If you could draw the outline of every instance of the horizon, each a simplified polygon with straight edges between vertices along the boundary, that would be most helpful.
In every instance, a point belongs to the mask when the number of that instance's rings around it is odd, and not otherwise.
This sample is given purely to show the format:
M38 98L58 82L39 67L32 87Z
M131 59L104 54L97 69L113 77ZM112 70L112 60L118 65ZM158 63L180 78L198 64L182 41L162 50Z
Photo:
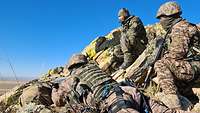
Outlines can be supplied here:
M38 77L47 72L49 69L65 65L67 61L72 54L80 52L93 40L98 36L105 35L114 29L120 26L117 15L119 9L124 7L129 9L130 13L134 15L139 16L145 25L157 23L158 21L155 16L159 6L169 0L158 0L154 2L150 1L132 0L120 0L116 1L110 0L103 0L99 1L95 0L89 0L85 1L81 0L68 1L62 0L58 1L50 0L17 0L19 1L12 0L0 1L0 12L1 16L0 21L0 35L1 39L0 52L0 79L12 78L15 79L15 73L18 79L33 79ZM182 8L183 12L182 16L190 22L195 23L200 23L200 17L199 13L200 9L198 5L200 1L191 0L187 1L176 0ZM12 66L14 70L14 74L12 68Z

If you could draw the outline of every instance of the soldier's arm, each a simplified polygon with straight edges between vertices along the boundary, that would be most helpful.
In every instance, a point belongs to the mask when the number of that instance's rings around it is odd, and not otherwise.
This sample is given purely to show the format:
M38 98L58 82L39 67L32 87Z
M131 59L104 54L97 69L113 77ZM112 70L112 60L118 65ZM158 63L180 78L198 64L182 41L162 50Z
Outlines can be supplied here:
M144 30L145 32L143 24L139 18L140 17L133 17L135 18L131 19L129 28L128 32L129 38L131 42L131 44L135 45L137 39L136 38L141 35L144 35L142 34L143 32ZM148 41L147 38L142 40L145 41L143 42L147 44Z
M179 26L181 27L177 27L173 29L171 35L172 33L171 39L171 43L168 50L169 50L167 54L166 53L165 58L171 58L176 60L181 59L182 59L187 55L189 48L190 39L189 38L189 34L186 27L188 26Z

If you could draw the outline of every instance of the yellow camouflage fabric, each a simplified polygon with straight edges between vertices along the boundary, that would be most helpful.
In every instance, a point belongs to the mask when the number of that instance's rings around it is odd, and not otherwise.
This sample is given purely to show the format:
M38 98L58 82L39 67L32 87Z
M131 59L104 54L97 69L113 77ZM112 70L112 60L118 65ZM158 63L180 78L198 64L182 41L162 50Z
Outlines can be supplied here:
M146 35L147 37L149 42L157 37L165 37L163 36L167 33L166 32L162 27L160 23L156 23L154 24L145 26L146 31Z
M90 59L97 58L96 54L97 56L97 54L95 50L96 50L96 43L98 38L95 39L87 46L83 49L82 54L83 54L89 57ZM119 37L121 34L120 30L118 28L113 30L112 30L109 34L105 36L106 40L108 40L112 39L116 37Z
M173 1L174 2L166 2L165 4L161 5L157 13L156 18L160 18L160 16L169 16L179 13L183 12L181 10L181 8L177 3Z

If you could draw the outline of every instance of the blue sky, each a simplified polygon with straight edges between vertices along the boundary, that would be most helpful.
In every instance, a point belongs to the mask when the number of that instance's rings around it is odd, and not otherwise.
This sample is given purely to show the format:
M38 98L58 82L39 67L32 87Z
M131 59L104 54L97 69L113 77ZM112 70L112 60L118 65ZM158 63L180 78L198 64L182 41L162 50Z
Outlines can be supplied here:
M50 68L66 64L69 57L74 53L78 53L97 36L104 35L120 25L117 17L117 13L120 8L125 7L129 9L131 13L140 17L145 25L154 23L158 21L155 17L157 10L161 4L168 0L0 0L0 71L0 77L5 76L15 77L14 76L8 63L9 58L18 77L38 77L41 73L45 73ZM183 12L183 17L194 23L200 23L200 0L176 0L182 6Z

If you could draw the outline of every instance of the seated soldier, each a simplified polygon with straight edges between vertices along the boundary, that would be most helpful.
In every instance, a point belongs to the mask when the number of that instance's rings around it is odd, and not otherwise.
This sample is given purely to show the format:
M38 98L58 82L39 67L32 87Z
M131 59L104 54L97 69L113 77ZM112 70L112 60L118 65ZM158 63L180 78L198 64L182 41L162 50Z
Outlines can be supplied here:
M193 81L198 80L200 73L200 56L199 52L200 48L200 36L198 31L197 26L194 25L188 22L184 19L181 16L182 13L181 8L176 2L167 2L160 6L156 17L159 19L162 26L165 30L167 33L165 37L166 37L166 46L164 52L164 54L162 58L156 62L154 67L156 72L159 79L159 83L165 96L162 98L170 96L174 98L170 100L172 104L167 105L168 107L176 109L182 109L180 102L179 96L184 94L189 100L190 97L194 98L194 95L189 95L192 91L191 87L190 86L195 82ZM184 86L181 84L185 84Z
M110 113L143 113L147 112L160 113L187 113L186 111L176 110L171 110L164 106L144 96L133 87L129 85L125 86L121 86L108 75L101 70L93 61L88 61L84 55L79 54L74 56L69 60L68 68L71 73L70 77L60 84L58 88L54 88L52 92L52 100L56 106L63 106L67 104L72 108L72 112L81 112ZM190 113L192 112L187 112Z

